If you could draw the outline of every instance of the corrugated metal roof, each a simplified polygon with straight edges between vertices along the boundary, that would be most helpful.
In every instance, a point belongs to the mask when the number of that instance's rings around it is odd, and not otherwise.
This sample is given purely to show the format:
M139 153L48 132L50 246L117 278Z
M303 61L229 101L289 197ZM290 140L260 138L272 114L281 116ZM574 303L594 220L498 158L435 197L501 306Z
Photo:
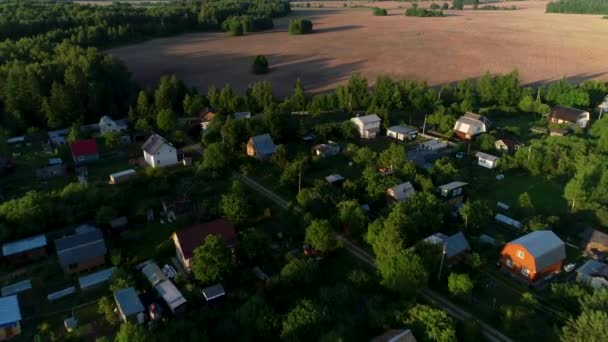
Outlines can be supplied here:
M16 241L5 243L2 247L3 256L8 256L43 247L47 246L47 240L45 234L39 235Z
M137 314L144 311L144 308L139 297L136 292L134 288L130 287L130 288L121 289L115 292L114 295L115 300L119 309L123 314L125 316L129 316Z
M251 118L251 112L236 112L233 114L233 118L236 120L240 119L244 119Z
M460 232L450 236L445 240L446 248L446 256L449 258L460 254L470 250L470 246L466 238L462 232Z
M20 293L31 289L32 285L30 280L24 280L4 287L1 289L1 293L3 297Z
M387 131L392 131L401 134L406 134L417 133L417 129L408 126L398 125L397 126L393 126L388 128Z
M95 229L90 231L73 235L56 240L55 239L55 244L59 261L62 266L67 266L71 264L79 262L83 260L105 255L107 251L103 235L100 230Z
M449 191L455 189L468 185L468 183L459 181L453 181L453 182L439 186L439 190L440 189Z
M79 285L81 289L86 289L100 284L108 281L112 276L116 270L116 267L113 267L103 270L87 275L78 278Z
M186 300L172 282L168 280L165 280L156 285L155 289L157 292L163 299L167 304L172 311L174 311L180 306L186 303Z
M210 286L202 290L203 294L207 301L209 301L220 297L225 295L225 291L222 285L220 284L216 284L212 286Z
M564 242L554 233L549 230L537 230L512 241L509 243L520 245L523 247L534 257L537 270L542 270L551 265L561 260L565 259L566 255Z
M143 267L141 271L151 284L153 286L154 286L163 281L168 279L156 263L151 263Z
M11 295L13 296L3 297L0 298L0 326L5 325L11 324L17 322L19 322L22 318L20 310L19 303L18 299L16 295Z
M275 152L277 147L274 143L271 136L268 134L264 134L252 137L251 138L252 143L255 150L258 155L267 155L271 154Z

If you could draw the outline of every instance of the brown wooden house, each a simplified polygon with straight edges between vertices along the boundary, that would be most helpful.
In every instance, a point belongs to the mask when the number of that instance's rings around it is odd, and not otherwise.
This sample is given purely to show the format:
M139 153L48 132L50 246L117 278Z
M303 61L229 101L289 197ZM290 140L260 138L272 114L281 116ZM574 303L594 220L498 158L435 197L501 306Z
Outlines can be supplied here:
M218 219L202 224L191 226L183 230L177 231L172 235L172 239L175 245L177 258L186 270L190 270L192 259L194 255L194 250L203 244L206 238L210 235L220 235L228 247L233 247L236 243L236 235L234 226L229 220L222 218L223 219Z
M76 234L55 240L55 245L58 258L61 266L66 274L71 274L94 268L105 263L105 256L107 250L102 232L97 228L89 226L82 226L76 229Z
M596 259L601 260L605 260L608 256L608 234L589 228L583 232L582 237L582 247L586 256Z

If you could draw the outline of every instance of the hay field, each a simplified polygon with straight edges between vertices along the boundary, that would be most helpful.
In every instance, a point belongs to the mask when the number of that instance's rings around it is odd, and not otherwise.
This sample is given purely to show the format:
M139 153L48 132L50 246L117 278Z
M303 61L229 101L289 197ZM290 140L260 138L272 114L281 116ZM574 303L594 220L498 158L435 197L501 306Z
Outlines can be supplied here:
M372 80L384 73L395 77L422 80L434 85L450 83L466 78L475 78L487 71L501 73L517 68L526 83L538 83L568 77L578 81L590 78L608 79L608 21L599 16L544 14L545 1L521 1L498 4L504 6L514 5L521 9L513 11L446 11L446 17L440 18L405 17L402 12L408 4L397 2L366 3L362 2L346 2L355 5L381 6L389 9L389 17L373 17L370 9L338 7L344 3L338 1L333 9L328 2L320 9L296 9L291 17L306 17L313 20L316 33L303 36L289 36L286 30L289 17L275 20L275 31L257 33L240 37L231 37L224 33L203 33L160 39L114 49L107 51L124 60L137 80L149 84L155 83L161 74L175 74L189 85L204 91L211 83L220 86L228 82L241 94L249 84L258 80L270 80L278 97L289 94L296 78L301 79L308 92L326 91L345 81L354 72L362 73ZM252 75L249 69L254 57L259 54L267 55L273 69L269 74L261 76Z

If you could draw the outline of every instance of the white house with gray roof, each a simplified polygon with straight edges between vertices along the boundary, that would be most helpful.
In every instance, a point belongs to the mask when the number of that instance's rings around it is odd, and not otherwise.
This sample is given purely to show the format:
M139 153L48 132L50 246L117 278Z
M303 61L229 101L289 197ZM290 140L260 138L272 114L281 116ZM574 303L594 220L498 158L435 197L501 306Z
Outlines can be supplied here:
M375 139L377 135L380 131L381 119L378 115L374 114L369 115L355 117L350 119L350 120L357 128L359 135L362 139Z
M161 136L155 133L153 133L142 146L143 153L145 161L148 165L154 168L171 166L179 163L178 151L171 143Z
M478 135L488 132L491 125L490 120L483 116L476 114L468 112L459 118L456 122L453 130L455 135L461 139L470 140L474 139Z
M387 136L395 139L401 141L410 140L414 140L417 136L418 131L414 128L408 126L400 125L395 126L387 128Z

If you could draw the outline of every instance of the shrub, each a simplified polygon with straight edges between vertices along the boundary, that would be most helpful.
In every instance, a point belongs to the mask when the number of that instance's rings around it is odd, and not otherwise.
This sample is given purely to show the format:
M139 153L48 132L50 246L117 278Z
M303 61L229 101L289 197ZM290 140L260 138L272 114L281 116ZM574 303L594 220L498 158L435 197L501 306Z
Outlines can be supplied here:
M424 17L442 17L443 15L443 11L439 10L430 10L422 8L417 8L419 7L415 6L411 8L409 8L405 11L405 15L407 16Z
M294 35L308 34L312 33L313 29L313 25L311 21L306 19L292 19L294 20L290 20L289 27L288 32L289 30L289 34Z
M254 60L252 66L252 72L255 74L264 74L268 72L269 70L269 64L265 56L261 55L258 55Z
M446 2L444 2L444 3L441 7L442 10L448 10L449 8L449 4Z
M442 7L441 6L435 3L432 3L429 8L432 10L438 10Z
M222 29L227 32L232 36L242 36L244 33L243 25L240 17L233 16L233 17L228 18L227 20L222 23Z
M382 8L375 7L374 9L373 7L373 15L376 16L386 16L387 14L387 10Z

